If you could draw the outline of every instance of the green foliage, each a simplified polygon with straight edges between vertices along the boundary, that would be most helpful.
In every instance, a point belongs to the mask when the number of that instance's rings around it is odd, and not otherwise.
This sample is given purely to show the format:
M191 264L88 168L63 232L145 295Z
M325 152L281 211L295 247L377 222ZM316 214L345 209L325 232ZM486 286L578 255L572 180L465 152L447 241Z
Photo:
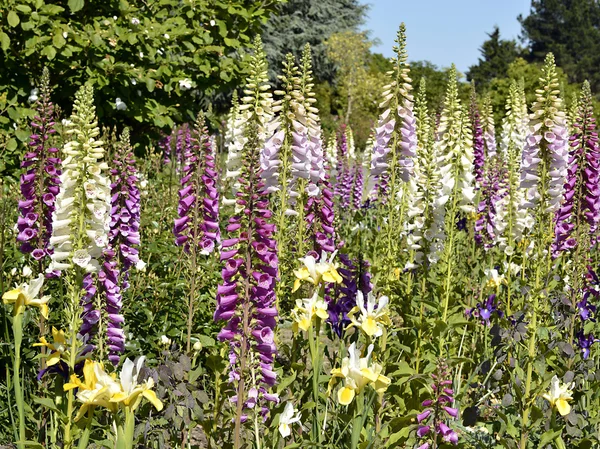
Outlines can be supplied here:
M500 31L498 27L495 27L493 32L488 34L489 39L484 42L480 50L481 56L477 65L471 66L467 74L467 81L474 81L478 90L481 90L489 85L490 81L495 78L503 78L507 76L509 65L519 56L520 51L515 40L504 40L500 39Z
M587 78L590 82L592 89L597 93L600 89L600 75L597 68L600 64L600 30L598 26L600 19L600 4L593 0L572 0L567 2L560 0L533 0L531 6L531 12L527 17L519 16L522 27L524 37L528 43L529 51L529 57L532 61L541 62L548 51L555 54L557 65L563 68L572 82L580 84Z
M364 23L368 7L357 0L289 0L276 7L275 14L271 16L264 27L263 38L269 64L271 68L270 78L275 80L276 76L274 71L285 58L286 53L293 53L299 60L303 46L310 43L313 54L316 81L332 81L335 77L335 68L327 58L325 41L334 33L350 31L357 31L358 27Z
M372 57L370 53L370 48L372 44L365 33L348 32L333 34L326 42L328 56L337 69L336 85L339 96L339 101L337 105L338 113L342 122L350 125L354 132L358 148L364 147L373 126L372 119L377 113L377 107L382 86L386 83L386 76L379 70L382 65L372 65Z
M17 148L17 141L27 141L26 123L33 113L28 98L44 66L49 67L53 83L60 86L53 99L68 115L74 92L87 80L93 84L96 92L98 116L103 125L131 126L138 136L151 137L157 130L170 127L175 123L193 120L200 107L206 108L219 92L231 90L243 74L243 52L279 0L256 2L248 0L222 0L182 2L176 0L126 1L71 0L67 3L49 0L19 0L0 7L0 44L3 54L3 62L0 71L0 128L10 136L1 144L10 157Z

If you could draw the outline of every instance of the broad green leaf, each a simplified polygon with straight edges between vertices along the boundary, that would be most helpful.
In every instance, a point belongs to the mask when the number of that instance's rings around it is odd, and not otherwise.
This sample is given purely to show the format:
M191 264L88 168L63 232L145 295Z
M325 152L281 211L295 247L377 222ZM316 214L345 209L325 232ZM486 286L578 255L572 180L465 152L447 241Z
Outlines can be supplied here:
M25 14L29 14L32 11L30 7L26 5L18 5L14 8L17 10Z
M0 46L5 52L10 46L10 40L9 36L5 33L4 32L0 32Z
M56 48L60 48L64 46L66 42L60 30L57 30L54 35L52 40L53 44Z
M11 11L8 13L7 20L9 25L14 28L15 27L20 23L20 20L18 15L15 11Z
M64 9L63 7L57 5L45 4L40 8L40 12L47 15L56 15L61 13L65 10Z
M50 45L45 47L42 49L41 54L47 56L48 59L51 60L56 56L56 49L52 46Z
M83 8L84 4L84 0L69 0L68 3L68 4L70 11L74 13L75 12L79 11Z
M149 77L146 81L146 86L149 92L153 92L155 88L156 82L154 79L150 78Z

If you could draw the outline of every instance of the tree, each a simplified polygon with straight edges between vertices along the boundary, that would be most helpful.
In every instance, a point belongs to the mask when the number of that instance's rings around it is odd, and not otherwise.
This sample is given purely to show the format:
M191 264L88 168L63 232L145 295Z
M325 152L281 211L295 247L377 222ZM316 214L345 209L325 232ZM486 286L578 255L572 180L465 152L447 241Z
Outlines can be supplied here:
M600 65L600 5L597 0L533 0L530 13L527 17L518 16L522 26L523 36L529 47L529 60L540 63L548 52L554 53L557 63L568 75L572 82L581 83L585 80L589 80L593 89L600 91L600 73L597 69Z
M208 107L216 92L230 90L244 74L242 54L279 0L217 0L195 2L174 0L127 0L111 1L89 0L15 0L0 6L0 129L8 136L0 149L0 157L15 157L19 140L26 143L28 136L28 122L33 113L29 99L44 66L49 68L52 82L57 86L53 99L68 115L75 91L88 80L94 85L98 117L103 125L130 126L138 138L179 122L193 120L199 109Z
M367 37L366 33L358 33L350 31L335 33L326 41L327 56L337 69L335 86L340 97L338 113L343 119L343 123L349 124L353 130L357 146L361 149L369 136L373 124L373 120L377 116L382 88L387 81L386 77L380 70L378 64L373 65L373 56L370 52L371 42Z
M313 62L315 81L333 81L335 70L332 64L327 60L325 42L332 34L347 31L357 31L359 26L364 23L368 7L357 0L289 0L277 6L275 14L270 17L264 28L263 39L270 69L270 75L273 80L287 53L293 53L299 60L302 49L306 43L310 43L313 54Z
M482 56L479 60L477 65L471 66L467 74L467 81L475 81L476 88L480 91L487 86L488 86L492 79L506 77L509 65L518 57L521 52L515 40L504 40L500 39L500 31L497 26L492 33L488 33L489 39L484 42L480 50Z

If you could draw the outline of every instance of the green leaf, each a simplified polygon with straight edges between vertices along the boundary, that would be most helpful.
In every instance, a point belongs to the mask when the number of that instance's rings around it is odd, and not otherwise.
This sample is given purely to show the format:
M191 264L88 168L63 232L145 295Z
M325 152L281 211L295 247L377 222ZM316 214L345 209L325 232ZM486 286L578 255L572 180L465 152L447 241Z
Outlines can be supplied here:
M15 133L16 137L22 142L24 142L28 141L30 134L27 129L17 129Z
M74 13L75 12L79 11L83 8L84 4L84 0L69 0L68 3L68 4L70 11Z
M550 430L544 433L542 436L538 447L543 447L553 441L557 438L560 437L562 430L560 429L558 430Z
M52 40L53 44L56 48L60 48L64 46L66 42L60 30L57 30L54 35Z
M18 5L14 8L17 10L25 14L29 14L32 11L30 7L26 5Z
M40 8L40 12L41 12L46 15L57 15L63 12L64 8L60 6L56 5L45 4Z
M13 151L17 149L17 141L15 138L11 138L8 142L6 146L7 150L12 152Z
M49 45L42 49L41 54L47 56L48 59L51 60L56 56L56 50L53 46Z
M146 86L149 92L153 92L156 84L156 82L154 79L150 78L149 77L146 81Z
M18 15L15 11L11 11L8 13L7 20L9 25L14 28L15 27L20 23L20 20Z
M5 33L4 32L0 32L0 46L5 52L10 46L10 40L9 36Z
M35 403L43 406L48 409L58 412L58 409L56 403L50 398L48 398L34 397L34 401Z

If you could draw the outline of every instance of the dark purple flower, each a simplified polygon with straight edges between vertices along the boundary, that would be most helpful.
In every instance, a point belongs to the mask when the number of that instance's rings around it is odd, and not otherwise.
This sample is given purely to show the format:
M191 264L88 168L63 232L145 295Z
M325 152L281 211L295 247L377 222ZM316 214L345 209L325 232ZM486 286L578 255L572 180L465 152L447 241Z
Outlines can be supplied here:
M594 233L600 221L600 181L599 174L600 154L592 101L589 83L585 82L580 100L578 121L574 124L575 132L570 139L571 148L566 181L564 187L563 201L555 215L555 238L552 248L552 253L555 258L562 252L573 250L579 242L574 238L581 230L581 226L586 222L590 232Z
M25 153L21 166L25 170L20 179L20 188L23 199L19 201L19 209L20 215L17 221L17 227L18 231L17 240L21 244L19 248L24 254L31 254L41 264L44 257L50 254L49 243L52 232L52 214L55 208L55 199L59 189L61 171L59 167L62 161L57 156L59 150L50 144L55 133L55 119L54 106L50 99L51 92L49 74L45 67L41 81L39 98L36 104L36 115L31 123L32 131L29 144L30 150Z
M584 359L588 359L590 354L591 348L594 343L600 341L591 334L584 334L584 330L580 330L576 335L578 344L582 351Z
M223 278L217 290L217 305L214 316L215 320L224 321L223 329L218 333L218 340L229 342L230 380L236 392L235 401L239 407L249 401L248 393L253 387L257 393L256 408L262 400L274 400L273 396L267 399L264 393L277 382L273 365L276 349L272 337L277 317L275 286L278 281L277 243L274 237L275 228L269 202L270 196L261 173L260 159L266 139L260 137L259 128L265 128L264 117L254 111L254 102L246 102L248 117L244 126L247 139L242 150L240 174L237 184L236 201L236 213L229 218L226 238L233 245L221 254L224 267L222 272ZM252 71L247 88L257 97L263 98L271 95L262 89L266 75L266 60L260 39L257 38L251 63ZM261 408L262 417L266 416L267 409Z
M179 195L180 199L178 209L179 218L175 220L173 229L176 245L184 247L185 251L210 255L220 240L219 219L219 199L217 185L217 173L208 135L208 130L205 125L203 116L200 116L195 127L191 141L185 153L185 162ZM222 246L227 249L221 256L229 254L228 248L235 246L232 242L225 241Z
M121 329L124 319L121 313L122 303L122 295L129 286L129 273L131 268L139 263L140 225L140 194L138 186L138 175L135 165L135 161L129 140L129 131L126 127L118 143L112 170L111 197L111 215L110 228L108 233L109 243L108 248L103 252L104 261L98 274L98 280L104 303L104 310L106 318L106 347L108 351L108 359L116 366L120 360L120 354L124 353L125 336Z
M336 334L340 337L350 322L348 314L356 305L356 296L359 289L365 297L372 291L371 277L368 271L369 265L368 261L353 261L347 254L339 253L338 256L342 266L337 270L342 278L342 283L333 289L326 292L326 300L328 300L328 307L329 321Z
M483 128L480 120L480 116L476 100L475 90L473 89L470 107L470 117L473 139L473 157L474 155L473 167L477 189L481 187L483 181L485 158L485 144L483 136Z

